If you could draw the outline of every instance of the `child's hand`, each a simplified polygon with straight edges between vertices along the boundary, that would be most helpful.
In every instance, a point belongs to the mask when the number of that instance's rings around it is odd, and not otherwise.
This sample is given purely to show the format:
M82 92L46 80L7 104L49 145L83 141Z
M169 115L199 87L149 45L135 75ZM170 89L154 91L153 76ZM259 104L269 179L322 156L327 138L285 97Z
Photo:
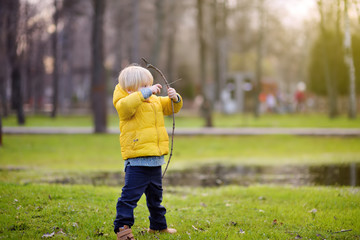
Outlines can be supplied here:
M176 90L173 88L168 88L168 97L174 101L177 102L178 100L178 98Z
M161 92L162 85L158 84L156 84L148 88L152 89L151 90L153 94L157 94Z

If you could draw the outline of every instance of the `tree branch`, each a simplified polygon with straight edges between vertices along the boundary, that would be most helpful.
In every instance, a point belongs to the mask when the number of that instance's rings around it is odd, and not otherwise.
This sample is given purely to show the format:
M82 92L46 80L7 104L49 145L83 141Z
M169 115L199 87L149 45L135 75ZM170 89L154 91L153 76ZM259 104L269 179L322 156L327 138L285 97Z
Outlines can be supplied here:
M162 175L162 177L163 179L168 168L169 164L170 163L173 152L173 143L175 127L175 118L173 101L171 98L172 116L173 120L173 124L171 138L171 148L168 161L165 169ZM151 68L158 72L161 76L165 83L168 90L170 87L170 85L162 72L156 67L151 64L144 58L141 59L145 62L146 66L146 68L150 69Z

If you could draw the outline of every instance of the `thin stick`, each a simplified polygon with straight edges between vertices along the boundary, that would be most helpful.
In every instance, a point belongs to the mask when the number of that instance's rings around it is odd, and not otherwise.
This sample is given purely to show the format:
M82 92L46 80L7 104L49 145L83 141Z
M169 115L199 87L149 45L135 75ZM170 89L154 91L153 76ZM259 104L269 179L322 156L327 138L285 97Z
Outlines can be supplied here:
M174 106L172 98L171 101L172 115L173 121L173 125L171 137L171 148L168 161L165 169L162 175L162 177L163 179L168 168L169 164L170 163L173 152L173 143L175 127L175 121ZM144 58L141 59L145 62L146 66L146 68L151 68L155 70L160 74L164 81L168 90L170 87L170 85L166 79L163 73L156 67L151 64Z
M352 229L343 229L343 230L335 232L333 233L340 233L352 231Z
M177 82L183 79L181 78L180 78L168 84L171 85L172 85Z

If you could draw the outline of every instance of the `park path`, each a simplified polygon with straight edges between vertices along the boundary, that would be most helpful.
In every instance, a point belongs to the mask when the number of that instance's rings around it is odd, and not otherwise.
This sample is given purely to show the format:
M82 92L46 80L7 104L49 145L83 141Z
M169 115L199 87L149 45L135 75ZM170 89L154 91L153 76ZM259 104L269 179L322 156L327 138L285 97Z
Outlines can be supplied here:
M316 136L360 136L360 128L175 128L175 135L180 136L207 135L255 135L293 135ZM3 127L3 133L6 134L92 134L95 130L91 127ZM119 129L116 127L110 127L107 132L109 134L119 134ZM171 134L171 129L168 127L168 133Z

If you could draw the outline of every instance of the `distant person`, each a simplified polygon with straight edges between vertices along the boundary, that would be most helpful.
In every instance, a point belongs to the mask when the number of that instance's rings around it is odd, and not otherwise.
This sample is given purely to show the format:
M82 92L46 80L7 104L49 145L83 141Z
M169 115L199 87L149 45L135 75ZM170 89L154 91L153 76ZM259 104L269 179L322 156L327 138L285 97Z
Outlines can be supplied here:
M258 97L260 106L260 113L262 114L266 112L266 107L267 109L266 102L266 94L263 92L261 92Z
M158 84L153 85L153 77L149 71L141 66L132 65L123 69L120 73L118 78L119 82L116 86L113 95L113 103L118 113L120 122L120 141L122 158L125 160L125 184L122 190L121 196L118 200L116 207L117 213L114 222L114 230L117 235L117 240L128 239L134 239L131 229L134 223L134 218L133 211L144 192L150 214L149 218L150 224L148 232L152 233L159 232L168 233L172 234L177 232L175 229L168 228L165 216L166 210L161 204L163 195L162 182L162 172L161 165L165 164L164 157L169 151L169 138L164 123L164 115L172 115L172 109L171 102L174 101L174 113L178 112L182 108L183 102L181 96L172 88L167 89L168 97L159 97L153 94L160 93L162 86Z
M304 107L305 101L305 93L303 91L299 90L297 90L295 94L296 107L296 111L298 112L302 112L303 111L305 106Z
M274 113L276 110L276 99L274 95L270 93L266 96L266 102L268 109L269 112Z
M305 97L306 84L303 82L299 82L296 87L297 89L295 93L295 101L296 105L295 108L297 112L301 112L306 109L305 108L306 95Z

